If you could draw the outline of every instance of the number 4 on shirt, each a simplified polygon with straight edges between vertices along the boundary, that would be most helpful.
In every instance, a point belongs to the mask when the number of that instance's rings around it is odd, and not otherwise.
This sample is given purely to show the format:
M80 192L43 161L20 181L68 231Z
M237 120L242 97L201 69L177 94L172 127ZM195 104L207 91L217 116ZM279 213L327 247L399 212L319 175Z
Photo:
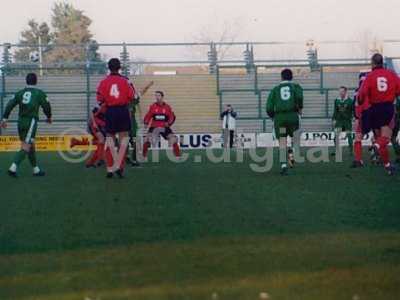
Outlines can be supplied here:
M112 84L110 91L110 96L114 97L114 98L118 99L120 95L120 90L119 92L118 85L116 84Z

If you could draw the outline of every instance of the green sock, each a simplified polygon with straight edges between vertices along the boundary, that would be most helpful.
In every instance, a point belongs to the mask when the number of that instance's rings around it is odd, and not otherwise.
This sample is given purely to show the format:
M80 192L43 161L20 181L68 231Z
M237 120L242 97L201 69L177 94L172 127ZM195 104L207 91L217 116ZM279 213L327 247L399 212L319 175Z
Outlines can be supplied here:
M137 161L136 146L136 138L133 138L131 141L132 150L131 157L132 161L136 162Z
M353 137L352 133L348 133L347 135L348 141L350 152L351 154L353 151Z
M36 151L33 148L28 154L28 158L30 162L32 167L37 167Z
M25 158L27 154L26 151L22 150L18 151L15 155L14 160L14 162L18 167L21 163Z

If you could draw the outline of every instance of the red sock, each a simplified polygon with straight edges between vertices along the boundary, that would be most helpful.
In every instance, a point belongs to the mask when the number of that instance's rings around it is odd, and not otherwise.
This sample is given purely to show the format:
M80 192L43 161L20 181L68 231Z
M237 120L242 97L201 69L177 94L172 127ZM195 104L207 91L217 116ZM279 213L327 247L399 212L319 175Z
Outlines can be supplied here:
M173 151L176 157L180 157L180 149L178 143L174 143L173 146Z
M356 141L354 144L354 150L355 160L357 161L361 161L362 159L362 142L360 141Z
M150 142L146 142L145 144L144 142L143 149L143 157L147 157L148 151L151 145Z
M104 156L104 151L105 145L102 143L100 143L97 145L98 149L97 147L98 154L98 158L99 162L100 160L104 160L105 159Z
M105 156L106 164L107 168L111 169L112 168L114 164L113 157L111 150L108 146L107 149L105 151Z
M99 149L97 144L97 148L96 150L93 154L91 158L87 161L86 165L91 166L89 165L94 165L98 160L98 153Z
M390 163L389 158L389 153L387 145L390 143L389 138L383 136L379 136L381 137L378 137L376 142L378 146L379 154L385 166L386 166Z
M126 162L127 150L128 150L127 147L124 151L123 156L122 154L122 158L119 168L120 170L124 170Z
M96 150L92 157L88 162L87 164L89 165L98 163L100 160L104 160L104 149L105 145L101 143L98 143L96 146Z

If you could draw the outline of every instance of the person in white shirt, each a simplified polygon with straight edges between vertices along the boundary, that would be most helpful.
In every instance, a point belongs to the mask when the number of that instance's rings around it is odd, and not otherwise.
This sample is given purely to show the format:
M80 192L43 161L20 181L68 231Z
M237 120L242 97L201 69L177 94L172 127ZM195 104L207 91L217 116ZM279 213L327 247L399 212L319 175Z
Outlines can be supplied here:
M233 107L229 104L225 106L225 110L221 113L220 117L222 121L223 139L224 148L228 147L233 148L235 132L236 128L236 120L237 114L233 109Z

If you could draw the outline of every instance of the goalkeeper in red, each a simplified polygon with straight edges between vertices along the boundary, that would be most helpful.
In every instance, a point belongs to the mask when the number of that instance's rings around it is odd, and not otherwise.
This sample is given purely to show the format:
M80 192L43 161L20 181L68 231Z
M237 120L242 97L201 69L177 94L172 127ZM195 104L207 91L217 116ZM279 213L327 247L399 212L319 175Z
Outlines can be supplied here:
M375 131L379 133L375 145L376 149L380 156L384 164L385 169L389 175L394 175L394 168L390 162L389 157L388 145L392 137L395 124L395 108L394 103L397 96L400 96L400 78L392 71L384 68L383 56L377 53L373 55L371 60L372 66L372 70L366 78L361 87L358 100L360 104L367 100L371 103L369 122L370 120L370 127Z
M151 145L151 141L153 142L158 139L160 135L169 142L169 145L173 147L173 151L176 157L180 157L180 149L178 144L178 140L171 128L174 123L176 119L175 115L172 109L164 100L164 93L161 91L155 91L156 102L151 105L147 113L144 118L144 123L148 128L148 132L144 142L143 149L143 157L147 157L148 151Z
M45 172L40 169L37 163L35 147L35 138L38 126L39 116L39 110L41 107L47 118L47 123L51 123L51 106L47 98L47 95L41 90L35 87L37 83L37 76L35 73L31 73L26 76L26 82L27 86L23 89L17 92L12 100L10 100L5 109L3 119L0 124L2 128L6 128L8 119L13 109L18 106L19 110L18 117L18 132L21 143L21 149L15 156L12 164L8 171L9 176L13 177L17 177L17 169L27 156L33 168L33 175L39 177L44 176Z
M295 149L299 149L300 143L298 135L294 133L300 129L300 117L303 107L303 89L299 84L292 82L293 78L293 72L289 69L285 69L281 73L282 82L271 90L267 101L266 110L269 117L274 120L275 134L279 141L281 172L282 175L287 175L288 170L288 166L293 167L295 160L294 161L293 149L287 150L287 137L290 136L292 138Z

